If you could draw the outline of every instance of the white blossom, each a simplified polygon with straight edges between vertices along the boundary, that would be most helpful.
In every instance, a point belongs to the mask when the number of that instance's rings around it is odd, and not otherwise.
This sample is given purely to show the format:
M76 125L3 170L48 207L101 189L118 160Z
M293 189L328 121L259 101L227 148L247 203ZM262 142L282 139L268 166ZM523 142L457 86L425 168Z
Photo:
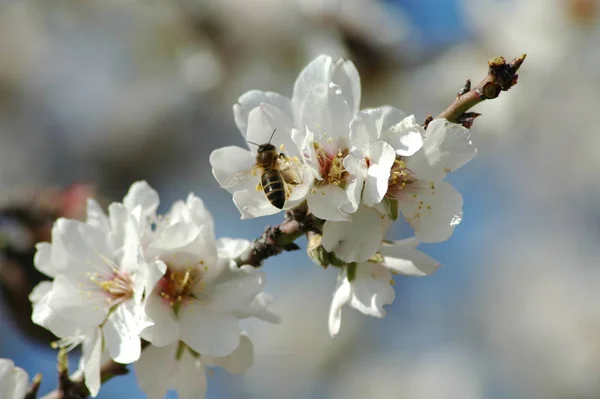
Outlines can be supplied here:
M367 262L353 263L341 269L331 305L329 316L329 331L332 336L337 335L340 329L342 308L346 305L356 309L366 315L382 318L386 315L384 305L391 304L395 298L395 293L393 286L392 274L399 274L413 276L425 276L434 272L440 266L436 261L420 251L416 249L419 242L415 237L403 240L384 244L380 248L378 258Z
M27 372L20 368L15 366L12 360L6 359L0 359L0 398L5 399L23 399L28 389L29 383L29 378Z
M348 262L364 262L375 254L392 222L390 215L390 204L383 201L387 193L392 169L396 162L396 158L401 156L409 157L417 152L423 145L422 135L424 131L416 122L414 116L405 116L403 111L387 106L379 109L370 109L359 112L350 124L350 136L353 149L343 162L363 175L364 185L362 192L362 204L352 216L351 221L328 221L324 224L322 245L328 252L334 252L339 259Z
M55 279L51 282L41 282L29 296L34 306L32 316L33 322L47 328L60 338L59 345L71 348L82 344L82 357L80 365L84 372L86 384L93 397L98 393L100 386L100 364L104 352L114 360L125 364L134 362L139 358L141 350L140 332L152 322L144 312L143 298L147 289L152 287L164 272L164 265L159 262L147 262L143 259L137 221L133 215L141 212L131 212L122 204L114 203L109 206L109 216L105 215L95 201L88 200L88 219L86 223L60 218L52 228L52 243L38 243L34 261L36 268Z
M410 156L416 153L423 145L424 129L417 123L413 115L405 117L402 111L387 106L380 109L369 109L361 111L352 121L350 125L350 136L352 144L352 150L351 155L360 162L366 172L365 184L362 198L365 205L371 207L381 202L386 194L390 175L396 156Z
M145 307L148 315L155 323L142 331L142 337L156 346L166 346L180 340L197 353L212 356L227 356L239 346L239 319L252 316L256 316L271 321L277 321L277 317L265 310L270 298L261 293L266 277L251 266L239 266L232 260L250 245L249 241L228 239L216 240L214 233L212 217L205 207L201 199L190 194L186 202L180 201L175 203L170 212L163 217L155 219L155 227L146 237L144 256L148 259L155 259L166 266L166 272L146 299Z
M361 175L356 175L344 165L344 159L349 151L349 124L359 107L361 91L358 73L352 62L341 60L334 62L331 57L322 55L316 58L298 75L291 100L277 93L253 90L242 95L234 108L235 121L246 141L261 145L266 143L273 132L272 143L286 155L279 160L279 167L287 172L284 176L289 195L285 209L292 208L307 198L311 212L323 220L350 220L349 214L357 210L363 180ZM280 211L270 204L261 189L257 189L260 175L243 173L255 163L256 150L253 145L250 151L235 147L224 147L213 152L210 159L215 177L221 185L233 193L233 199L244 219L276 213Z
M476 155L476 150L471 141L469 130L460 125L451 123L444 119L436 119L430 123L425 133L422 148L412 156L398 158L393 166L386 196L397 201L398 208L415 232L416 237L423 242L439 242L448 239L455 228L462 220L462 196L449 184L443 181L447 174L458 169L472 159Z
M406 117L397 122L402 115L401 111L386 107L385 111L381 113L372 110L368 113L361 113L362 125L377 132L380 124L382 132L380 137L394 149L396 155L386 182L387 172L379 170L372 174L373 185L366 185L363 194L364 201L374 206L363 208L353 216L353 220L348 223L327 222L324 227L323 246L328 251L333 252L344 261L365 261L376 251L390 224L401 213L413 229L417 238L422 242L438 242L449 239L455 227L462 221L462 196L449 184L443 181L448 173L461 167L475 156L476 150L472 145L469 131L460 125L441 119L432 121L425 132L416 122L414 116ZM421 144L416 134L424 136ZM386 167L390 163L385 159ZM412 155L401 155L412 152Z
M229 355L222 357L208 356L196 353L188 348L180 340L163 347L150 346L144 350L139 360L135 366L135 370L139 386L149 399L162 399L170 389L177 392L180 399L201 399L205 397L208 383L206 373L211 371L205 367L218 366L233 374L242 374L252 365L254 358L252 341L245 333L241 333L238 347Z

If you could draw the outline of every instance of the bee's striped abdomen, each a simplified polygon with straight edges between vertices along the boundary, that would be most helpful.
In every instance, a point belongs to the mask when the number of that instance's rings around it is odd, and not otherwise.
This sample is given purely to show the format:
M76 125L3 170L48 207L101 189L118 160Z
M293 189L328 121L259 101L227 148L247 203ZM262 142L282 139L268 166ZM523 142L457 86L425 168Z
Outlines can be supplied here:
M261 183L265 194L267 198L271 204L279 209L283 208L286 199L284 182L283 177L279 171L280 170L272 169L263 173L261 177Z

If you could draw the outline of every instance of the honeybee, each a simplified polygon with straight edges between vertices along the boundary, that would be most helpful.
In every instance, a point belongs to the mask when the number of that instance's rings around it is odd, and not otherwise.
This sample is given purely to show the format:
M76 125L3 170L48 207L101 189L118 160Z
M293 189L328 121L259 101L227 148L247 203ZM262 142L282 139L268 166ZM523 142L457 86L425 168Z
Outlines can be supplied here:
M258 146L255 162L249 169L235 174L223 187L225 188L230 187L238 183L245 178L248 174L252 174L256 175L256 170L260 170L260 184L257 188L263 191L268 201L274 206L279 209L283 209L289 192L284 174L288 171L283 169L281 160L286 160L285 153L279 153L276 148L271 142L276 130L274 130L270 138L268 143L260 144L249 142L248 143ZM291 176L290 181L295 180Z

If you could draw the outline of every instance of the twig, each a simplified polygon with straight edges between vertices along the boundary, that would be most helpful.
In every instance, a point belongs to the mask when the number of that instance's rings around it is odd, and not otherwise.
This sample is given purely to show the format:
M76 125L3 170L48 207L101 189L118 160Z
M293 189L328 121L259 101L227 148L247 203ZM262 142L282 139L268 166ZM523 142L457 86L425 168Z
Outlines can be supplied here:
M66 352L62 349L59 353L58 369L59 379L58 388L40 399L84 399L88 398L90 393L85 384L83 375L79 375L75 377L69 377ZM127 365L121 364L110 360L103 364L101 368L101 382L103 383L116 376L128 374Z
M294 241L303 235L310 231L315 231L320 232L322 227L323 221L316 218L311 214L309 214L307 205L304 204L292 210L287 211L283 222L276 226L268 226L263 234L241 255L234 260L238 266L249 265L256 267L261 266L263 261L270 257L277 255L285 251L291 251L301 249Z
M518 76L517 72L526 57L526 53L514 59L509 63L502 57L498 57L488 60L489 67L487 76L478 84L472 88L470 80L468 80L458 93L457 97L449 107L435 118L444 118L455 123L460 123L469 128L475 118L480 115L476 113L467 113L468 110L477 104L488 99L493 99L499 96L500 92L508 90L517 83ZM425 122L424 127L429 124Z
M42 380L42 376L41 374L37 374L33 379L29 389L26 394L24 398L25 399L36 399Z

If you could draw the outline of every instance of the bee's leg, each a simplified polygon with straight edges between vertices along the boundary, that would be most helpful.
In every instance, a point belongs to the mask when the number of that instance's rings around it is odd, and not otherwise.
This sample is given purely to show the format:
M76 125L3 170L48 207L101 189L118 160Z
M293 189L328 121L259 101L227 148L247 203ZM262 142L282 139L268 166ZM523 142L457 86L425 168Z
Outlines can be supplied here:
M288 186L289 185L295 186L300 184L301 183L300 178L292 169L288 168L282 171L282 175L284 179ZM291 190L293 187L289 189Z
M289 198L292 192L292 186L291 188L290 184L284 184L284 185L286 200Z

